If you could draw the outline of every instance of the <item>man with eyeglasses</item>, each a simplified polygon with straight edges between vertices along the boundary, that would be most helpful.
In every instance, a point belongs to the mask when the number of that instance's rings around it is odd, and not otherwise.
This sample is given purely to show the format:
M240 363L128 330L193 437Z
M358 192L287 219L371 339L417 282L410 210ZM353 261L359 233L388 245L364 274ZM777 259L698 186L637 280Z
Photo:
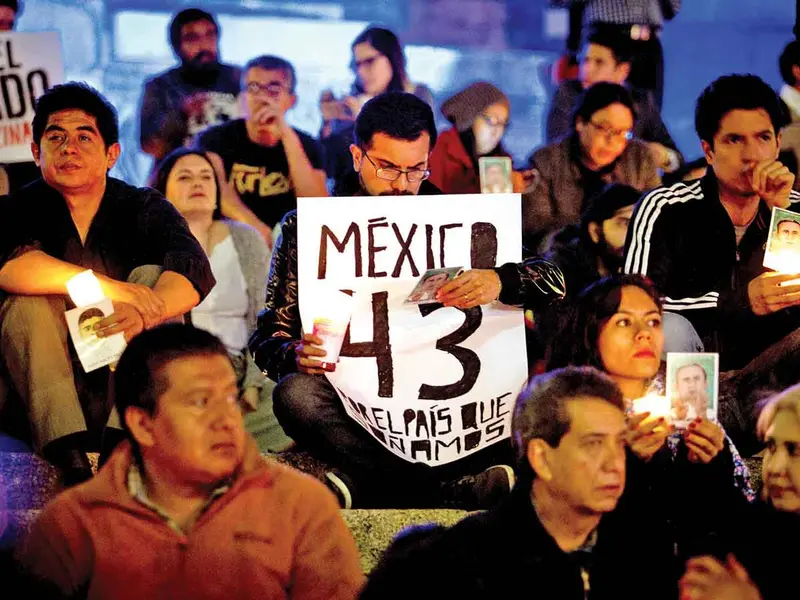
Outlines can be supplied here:
M293 210L281 222L281 234L273 254L265 304L249 346L257 365L277 384L274 394L274 413L287 433L300 445L338 469L326 474L326 480L343 507L400 507L441 505L445 497L469 502L472 507L486 506L509 493L514 481L510 467L493 462L492 448L484 449L465 459L446 465L447 474L421 463L410 463L388 451L347 414L338 395L324 375L320 361L324 355L321 339L309 332L303 334L298 307L297 253L297 213ZM429 155L437 136L432 109L422 100L409 93L388 92L366 102L355 122L355 142L350 148L354 168L350 176L336 183L338 195L380 196L423 195L440 193L427 179ZM507 287L512 298L500 297L506 304L519 304L526 290L531 301L545 303L564 293L536 284L556 275L548 265L505 265L495 270L472 270L463 276L471 290L459 292L459 301L480 301L489 287L496 298L500 288L499 280L512 281ZM476 476L468 475L493 464Z
M184 145L205 128L234 118L239 114L237 99L239 91L240 68L219 62L219 27L213 15L197 8L188 8L177 13L169 25L169 39L174 53L180 61L180 65L156 76L146 82L140 108L140 142L142 151L152 156L156 163L173 150Z
M293 66L282 58L274 56L258 56L245 65L241 82L243 117L208 129L199 136L196 143L200 149L210 152L222 185L222 215L250 224L259 230L271 246L272 242L272 230L288 212L297 208L297 197L316 197L327 196L323 151L319 143L310 136L291 127L284 116L295 104L296 75Z

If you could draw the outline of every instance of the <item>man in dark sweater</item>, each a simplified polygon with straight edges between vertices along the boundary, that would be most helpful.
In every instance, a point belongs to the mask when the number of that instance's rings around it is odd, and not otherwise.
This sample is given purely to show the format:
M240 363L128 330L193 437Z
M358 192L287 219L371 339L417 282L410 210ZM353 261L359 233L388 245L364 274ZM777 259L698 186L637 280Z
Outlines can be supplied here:
M240 73L239 67L219 63L219 27L213 15L196 8L188 8L177 13L170 24L169 38L173 51L182 64L148 80L145 84L140 113L140 140L142 151L150 155L157 162L173 150L183 145L197 134L209 126L221 123L237 116Z
M414 534L410 540L399 539L372 573L360 600L414 598L419 600L445 598L474 599L518 597L522 589L529 598L573 600L598 599L670 599L676 597L673 545L665 520L652 517L655 508L640 477L626 479L625 421L622 393L608 377L591 368L566 367L533 379L519 396L514 410L512 434L518 462L519 480L511 497L504 505L486 513L470 516L449 530L431 530ZM628 461L641 462L629 456Z
M84 373L68 340L64 311L68 308L66 281L89 268L95 272L105 296L113 301L114 313L93 326L98 338L122 333L128 341L143 330L188 312L206 296L215 282L205 253L174 206L152 189L139 189L107 176L120 154L118 123L115 109L97 92L84 84L70 83L52 88L38 99L33 124L32 152L43 178L0 200L0 348L3 370L28 413L35 449L62 470L65 484L75 484L92 476L84 449L91 444L86 432L104 426L107 413L108 370ZM148 283L132 281L144 270L156 269L158 273Z

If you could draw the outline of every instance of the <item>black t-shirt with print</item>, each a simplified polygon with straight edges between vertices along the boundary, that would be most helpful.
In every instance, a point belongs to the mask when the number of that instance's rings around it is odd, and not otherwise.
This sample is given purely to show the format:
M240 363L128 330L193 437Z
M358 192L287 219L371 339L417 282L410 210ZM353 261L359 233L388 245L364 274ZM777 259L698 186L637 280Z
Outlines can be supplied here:
M267 225L274 227L286 213L297 208L295 191L289 176L289 166L282 142L273 147L266 147L253 143L248 137L244 119L238 119L208 129L197 138L197 147L219 154L224 163L226 175L245 204ZM323 158L321 146L313 137L295 129L311 165L316 169L323 170Z

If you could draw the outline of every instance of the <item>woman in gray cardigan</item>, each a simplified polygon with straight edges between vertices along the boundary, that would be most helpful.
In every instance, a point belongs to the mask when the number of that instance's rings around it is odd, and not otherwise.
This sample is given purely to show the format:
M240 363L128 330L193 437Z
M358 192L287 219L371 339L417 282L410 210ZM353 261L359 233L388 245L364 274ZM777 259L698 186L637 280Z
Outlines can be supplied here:
M275 384L264 376L255 364L247 348L247 340L256 326L257 314L264 301L271 254L265 241L254 228L242 223L222 219L219 207L220 192L215 171L211 162L205 153L181 147L164 158L155 171L153 187L162 193L181 213L208 256L217 283L210 293L191 313L192 324L215 334L225 343L237 374L243 404L249 412L245 420L248 430L256 439L262 451L281 451L292 445L292 440L284 433L272 411L272 391Z

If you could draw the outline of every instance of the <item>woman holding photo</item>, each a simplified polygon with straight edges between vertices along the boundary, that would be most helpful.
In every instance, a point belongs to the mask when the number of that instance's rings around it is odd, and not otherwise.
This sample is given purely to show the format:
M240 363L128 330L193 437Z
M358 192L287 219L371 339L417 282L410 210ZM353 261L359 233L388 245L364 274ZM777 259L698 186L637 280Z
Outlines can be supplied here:
M554 332L547 336L550 341L546 354L547 370L572 364L592 366L605 371L618 384L632 409L634 401L652 392L663 392L663 378L659 376L664 339L662 326L663 312L659 295L647 278L636 275L614 275L600 280L583 290L574 303L559 313ZM718 472L726 472L746 498L752 500L755 496L749 482L749 472L735 448L718 424L701 415L692 420L685 431L674 431L664 418L648 419L649 413L635 414L631 412L629 419L629 445L634 454L646 463L659 464L662 469L667 462L680 465L685 462L708 465Z
M464 194L481 193L481 185L478 160L483 157L511 157L501 143L509 124L510 104L507 96L489 82L476 82L447 99L442 105L442 114L454 125L440 135L430 157L431 182L447 194ZM512 172L511 178L514 192L523 192L532 172Z

